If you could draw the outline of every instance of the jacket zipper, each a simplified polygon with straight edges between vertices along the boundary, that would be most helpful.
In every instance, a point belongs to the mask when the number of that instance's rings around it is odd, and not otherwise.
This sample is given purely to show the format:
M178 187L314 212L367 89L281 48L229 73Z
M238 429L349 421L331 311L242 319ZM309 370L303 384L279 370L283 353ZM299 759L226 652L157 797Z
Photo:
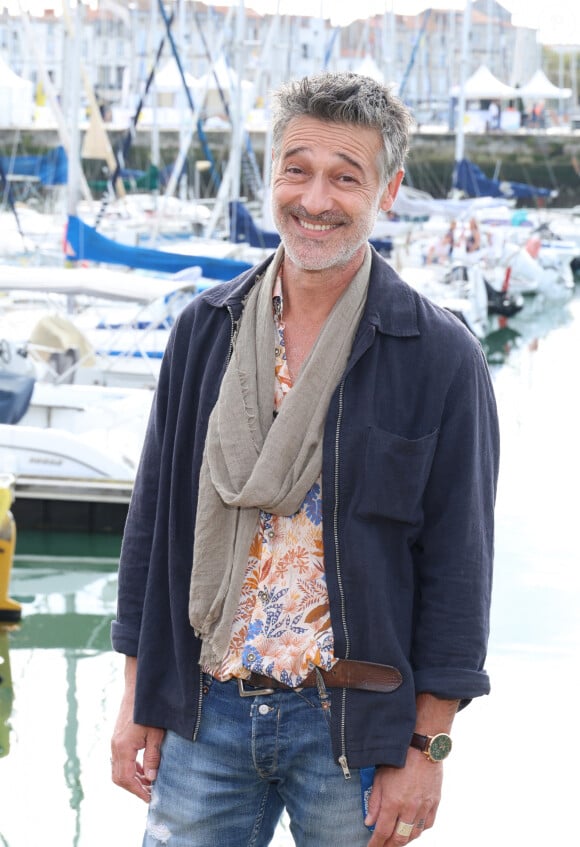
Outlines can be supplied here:
M337 578L340 600L342 625L345 638L345 658L349 658L350 652L350 641L346 617L346 608L340 561L338 523L339 501L339 443L343 412L345 379L343 378L340 385L338 404L338 413L335 434L335 458L334 481L334 500L333 529ZM340 722L340 736L341 754L338 759L345 779L350 779L351 775L346 754L346 689L342 689L342 696Z
M237 334L238 327L238 323L235 318L231 306L227 305L229 306L226 307L230 317L231 323L230 341L229 348L226 360L226 368L229 363L231 359L233 353L234 345Z
M199 689L197 705L197 713L192 739L194 742L197 738L198 733L200 725L202 711L203 693L203 671L201 667L199 669Z
M202 713L203 697L203 677L204 673L201 667L199 669L199 691L197 703L197 714L193 732L192 741L196 740L200 725ZM232 357L235 340L237 332L237 322L235 319L232 308L228 304L227 308L231 322L230 342L226 360L226 368Z

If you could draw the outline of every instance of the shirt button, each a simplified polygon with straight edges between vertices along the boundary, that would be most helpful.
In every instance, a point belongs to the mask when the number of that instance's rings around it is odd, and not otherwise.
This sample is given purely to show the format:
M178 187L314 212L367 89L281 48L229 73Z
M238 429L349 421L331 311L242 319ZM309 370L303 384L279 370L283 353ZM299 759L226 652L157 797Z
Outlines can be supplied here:
M258 710L261 715L266 715L270 711L269 707L265 704L261 704L263 705L260 705Z

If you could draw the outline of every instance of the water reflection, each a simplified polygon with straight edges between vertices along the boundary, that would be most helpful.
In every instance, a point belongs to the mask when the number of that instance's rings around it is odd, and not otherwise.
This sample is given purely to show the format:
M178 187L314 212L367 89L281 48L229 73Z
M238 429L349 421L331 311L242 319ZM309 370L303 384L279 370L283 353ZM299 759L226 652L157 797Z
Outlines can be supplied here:
M11 595L23 605L23 617L20 625L0 630L2 685L0 740L5 756L0 763L0 834L5 846L22 847L45 843L48 823L59 833L47 841L75 847L100 844L110 822L108 815L116 805L130 823L132 810L138 818L123 835L123 824L111 843L130 843L141 830L144 807L137 810L129 797L121 799L109 780L108 749L111 724L119 700L122 665L119 658L110 652L109 629L115 608L116 576L114 564L80 568L72 558L66 563L56 560L39 565L18 559L12 572Z
M10 719L14 697L9 650L9 635L8 628L0 624L0 758L7 756L10 751Z
M540 339L559 327L569 324L573 319L574 301L579 300L577 291L562 301L554 300L550 301L540 295L526 298L524 309L516 315L508 319L498 318L495 326L483 341L483 345L488 361L492 364L504 364L514 352L524 347L537 345Z

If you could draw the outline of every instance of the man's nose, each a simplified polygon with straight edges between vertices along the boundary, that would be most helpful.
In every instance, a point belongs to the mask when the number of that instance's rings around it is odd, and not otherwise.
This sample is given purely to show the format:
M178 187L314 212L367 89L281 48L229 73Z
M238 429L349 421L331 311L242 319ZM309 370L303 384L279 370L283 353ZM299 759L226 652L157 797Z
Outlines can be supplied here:
M302 205L307 212L312 215L318 215L332 208L332 203L330 197L330 188L327 180L323 175L318 175L312 177L303 188L302 197Z

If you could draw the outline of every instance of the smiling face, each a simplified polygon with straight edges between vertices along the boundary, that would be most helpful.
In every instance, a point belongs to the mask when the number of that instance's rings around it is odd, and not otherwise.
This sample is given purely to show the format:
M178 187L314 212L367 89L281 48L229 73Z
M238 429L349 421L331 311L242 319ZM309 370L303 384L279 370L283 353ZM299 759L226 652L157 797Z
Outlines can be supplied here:
M388 210L393 204L403 173L399 172L385 189L381 183L379 158L382 148L382 139L379 132L370 128L318 120L310 117L299 117L290 121L283 137L279 152L274 161L272 185L272 212L288 257L301 269L317 271L333 267L343 267L362 258L365 246L374 226L379 209Z

